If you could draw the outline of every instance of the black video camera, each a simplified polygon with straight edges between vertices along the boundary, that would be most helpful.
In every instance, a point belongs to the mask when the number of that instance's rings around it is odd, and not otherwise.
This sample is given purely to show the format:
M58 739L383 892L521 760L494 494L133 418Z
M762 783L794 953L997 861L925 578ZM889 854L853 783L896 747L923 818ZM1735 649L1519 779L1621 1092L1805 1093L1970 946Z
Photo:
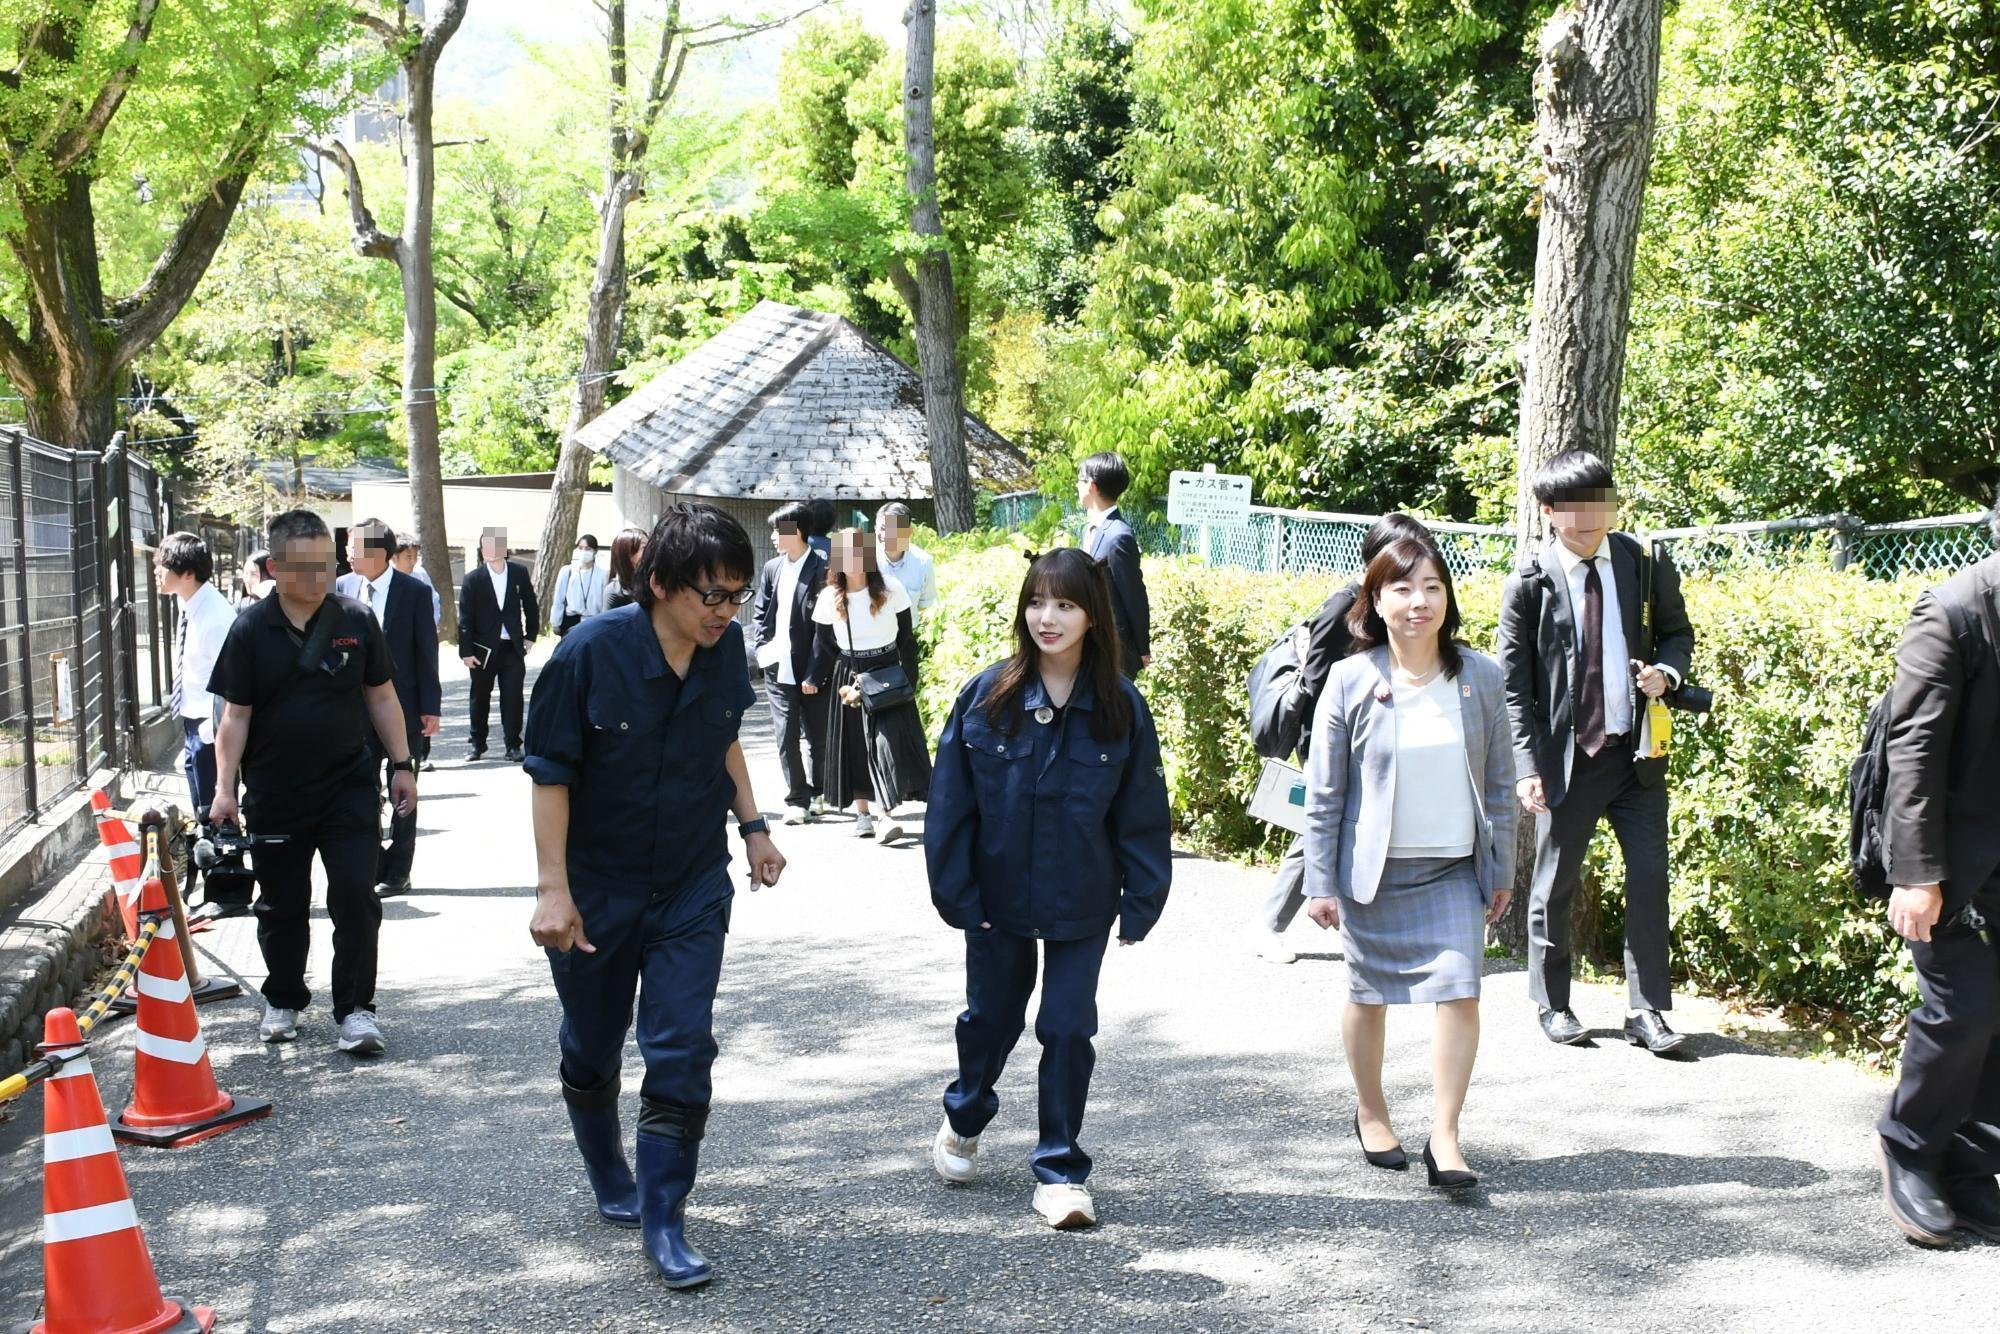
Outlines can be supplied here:
M1713 692L1690 681L1683 681L1679 687L1666 693L1662 699L1670 708L1699 715L1705 715L1711 712L1713 707Z
M245 834L231 821L216 827L203 820L198 822L189 853L189 865L202 875L204 886L204 904L214 916L233 916L249 912L254 895L255 876L244 860L254 846L287 842L287 836Z

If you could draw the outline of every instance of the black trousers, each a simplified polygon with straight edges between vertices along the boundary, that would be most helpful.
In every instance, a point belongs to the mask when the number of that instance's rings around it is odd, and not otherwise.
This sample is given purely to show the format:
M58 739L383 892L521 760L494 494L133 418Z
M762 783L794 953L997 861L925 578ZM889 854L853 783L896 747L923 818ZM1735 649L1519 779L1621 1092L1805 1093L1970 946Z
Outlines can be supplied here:
M260 892L255 907L258 941L268 973L261 992L271 1005L302 1010L312 999L305 977L310 945L311 861L317 851L328 879L327 906L333 925L331 992L335 1021L357 1009L373 1011L377 965L377 943L383 908L373 889L379 852L378 829L371 812L366 822L345 810L321 823L281 829L258 828L259 833L286 833L286 843L257 846L250 855Z
M783 685L772 679L765 687L786 788L785 803L791 806L805 805L823 792L822 751L827 729L827 690L807 695L796 685Z
M195 815L204 822L215 794L216 780L216 760L214 744L201 742L199 735L200 720L183 717L183 769Z
M417 818L415 810L405 814L397 814L391 806L389 816L389 839L380 852L377 874L378 881L394 885L409 877L413 863ZM414 758L419 756L425 739L421 733L421 722L407 728L408 753ZM380 754L380 778L383 794L388 794L392 774L389 755ZM382 749L371 733L371 742L378 753Z
M492 687L498 682L504 745L511 750L522 745L523 693L525 666L522 650L514 641L506 640L495 646L484 668L472 670L470 680L470 732L473 749L484 749L487 745Z
M2000 1175L2000 876L1993 878L1977 903L1991 925L1984 933L1964 926L1937 927L1930 942L1908 942L1924 1003L1910 1016L1899 1082L1877 1126L1888 1148L1900 1161L1919 1166L1942 1164L1947 1177Z
M1562 1009L1570 1005L1572 912L1583 865L1600 819L1608 817L1625 862L1625 960L1630 1008L1668 1011L1672 1003L1668 969L1668 795L1664 781L1646 785L1639 782L1630 740L1609 742L1594 758L1576 750L1565 796L1549 813L1536 816L1536 857L1528 908L1530 995L1541 1008Z

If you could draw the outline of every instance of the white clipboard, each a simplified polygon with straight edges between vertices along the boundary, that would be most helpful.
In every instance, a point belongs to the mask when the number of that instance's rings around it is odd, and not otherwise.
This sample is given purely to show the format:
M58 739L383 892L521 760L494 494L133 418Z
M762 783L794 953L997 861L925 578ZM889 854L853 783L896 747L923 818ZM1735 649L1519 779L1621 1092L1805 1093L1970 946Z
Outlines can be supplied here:
M1302 770L1281 760L1265 759L1255 791L1247 806L1248 813L1258 819L1299 835L1304 834L1306 825L1305 802L1306 784Z

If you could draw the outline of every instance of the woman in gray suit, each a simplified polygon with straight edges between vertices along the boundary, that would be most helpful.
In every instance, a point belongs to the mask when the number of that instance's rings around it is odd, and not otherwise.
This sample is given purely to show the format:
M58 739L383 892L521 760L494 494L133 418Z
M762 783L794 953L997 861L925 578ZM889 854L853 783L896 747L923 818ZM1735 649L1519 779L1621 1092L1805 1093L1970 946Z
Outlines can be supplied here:
M1478 1043L1480 973L1486 927L1505 911L1515 871L1513 767L1501 671L1496 662L1455 642L1461 618L1447 568L1431 543L1405 538L1387 546L1368 564L1350 621L1356 650L1330 673L1316 716L1307 770L1306 891L1309 916L1323 928L1340 927L1350 983L1341 1032L1359 1103L1354 1125L1365 1156L1375 1166L1402 1169L1408 1163L1392 1128L1382 1084L1386 1005L1429 1002L1437 1005L1433 1055L1433 1125L1423 1156L1431 1186L1458 1190L1477 1184L1459 1148L1459 1119Z

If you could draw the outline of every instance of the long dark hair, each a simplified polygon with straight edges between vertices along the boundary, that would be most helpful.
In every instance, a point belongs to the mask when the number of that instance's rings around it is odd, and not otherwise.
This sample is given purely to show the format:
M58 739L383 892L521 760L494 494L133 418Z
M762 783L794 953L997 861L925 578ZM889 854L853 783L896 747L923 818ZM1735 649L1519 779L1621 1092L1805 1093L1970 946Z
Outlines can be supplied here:
M647 534L637 527L625 527L615 535L610 545L610 572L621 590L628 595L633 595L638 563L646 542Z
M1400 580L1414 577L1426 562L1436 567L1445 589L1446 609L1438 628L1440 660L1447 678L1456 679L1463 664L1457 637L1462 618L1449 568L1436 546L1413 538L1402 538L1388 544L1369 562L1348 623L1355 653L1387 643L1388 631L1374 604L1381 590Z
M877 564L868 560L867 554L871 544L870 535L857 528L847 528L830 534L832 549L827 578L828 583L834 590L835 607L843 621L848 617L848 593L845 554L850 548L850 542L861 552L871 611L879 612L887 598L886 582Z
M1133 725L1133 714L1119 670L1120 650L1113 614L1109 577L1104 567L1078 548L1058 548L1034 558L1020 591L1014 621L1015 655L1004 664L983 705L988 724L1013 735L1022 727L1021 694L1029 679L1039 673L1041 650L1027 622L1030 599L1038 594L1082 607L1088 618L1078 676L1079 683L1088 682L1094 694L1091 735L1102 742L1126 738Z

